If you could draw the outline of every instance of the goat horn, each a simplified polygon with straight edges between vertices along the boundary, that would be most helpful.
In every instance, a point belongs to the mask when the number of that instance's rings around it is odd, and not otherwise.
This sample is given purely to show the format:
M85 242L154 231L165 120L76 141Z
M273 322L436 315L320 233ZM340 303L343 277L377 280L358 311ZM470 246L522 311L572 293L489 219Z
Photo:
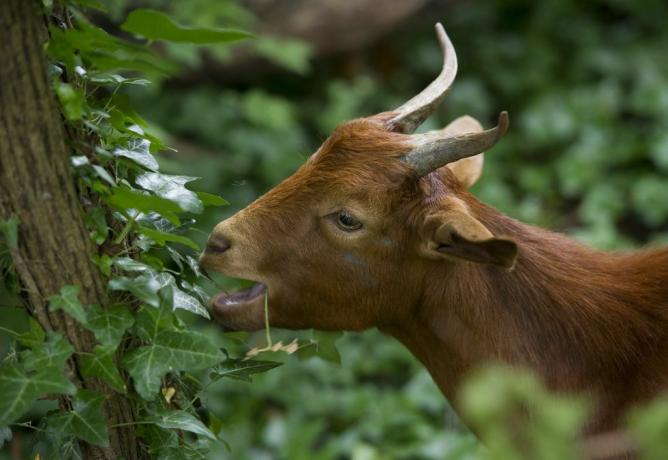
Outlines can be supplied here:
M402 159L415 170L419 177L424 176L446 164L484 152L493 146L506 132L509 124L508 113L504 111L499 114L497 126L484 131L449 137L441 131L434 131L422 134L410 135L413 149Z
M457 58L454 48L441 23L437 23L435 27L439 41L443 54L443 66L440 75L427 87L420 93L393 111L396 113L387 123L388 129L391 131L409 134L413 132L434 110L437 105L445 95L455 78L457 71Z

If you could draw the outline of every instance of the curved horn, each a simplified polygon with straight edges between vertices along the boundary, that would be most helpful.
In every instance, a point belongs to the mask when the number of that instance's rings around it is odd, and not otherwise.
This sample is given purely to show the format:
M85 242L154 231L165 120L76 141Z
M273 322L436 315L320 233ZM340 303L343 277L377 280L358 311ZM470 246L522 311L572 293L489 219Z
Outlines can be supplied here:
M507 131L509 121L507 111L502 111L499 116L497 126L484 131L449 137L441 131L434 131L410 136L413 149L402 159L413 168L420 177L424 176L446 164L468 157L476 155L492 147Z
M388 121L388 129L395 132L410 134L433 112L436 106L445 95L455 78L457 71L457 59L454 48L443 27L439 22L435 27L439 41L443 54L443 66L440 75L426 88L420 93L393 111L397 114Z

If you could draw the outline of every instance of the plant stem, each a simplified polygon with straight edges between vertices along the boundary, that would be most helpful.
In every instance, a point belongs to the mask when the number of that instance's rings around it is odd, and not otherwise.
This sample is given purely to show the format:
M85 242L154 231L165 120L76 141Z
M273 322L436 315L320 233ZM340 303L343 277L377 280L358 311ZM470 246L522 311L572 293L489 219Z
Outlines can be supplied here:
M268 304L268 293L265 293L264 309L265 329L266 338L267 344L268 347L272 347L273 345L270 332L269 317Z

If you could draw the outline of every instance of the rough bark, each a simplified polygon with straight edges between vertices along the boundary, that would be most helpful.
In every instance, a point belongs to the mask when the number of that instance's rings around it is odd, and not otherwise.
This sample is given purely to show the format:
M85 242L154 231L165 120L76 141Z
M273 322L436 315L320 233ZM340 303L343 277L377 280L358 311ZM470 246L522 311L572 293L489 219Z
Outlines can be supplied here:
M82 303L107 305L105 281L91 258L95 251L83 223L81 205L70 169L64 124L47 78L47 64L42 50L48 31L37 0L3 0L0 10L0 139L0 219L16 216L20 221L19 234L20 246L12 255L16 269L23 286L27 307L44 329L58 331L68 338L77 352L91 351L95 340L87 330L61 312L49 312L45 298L58 292L64 284L80 285ZM110 448L82 445L86 457L95 459L140 458L141 451L131 422L134 418L130 402L97 379L83 379L78 372L76 354L69 364L69 375L77 386L101 392L106 395L105 413L109 426L124 424L110 429Z

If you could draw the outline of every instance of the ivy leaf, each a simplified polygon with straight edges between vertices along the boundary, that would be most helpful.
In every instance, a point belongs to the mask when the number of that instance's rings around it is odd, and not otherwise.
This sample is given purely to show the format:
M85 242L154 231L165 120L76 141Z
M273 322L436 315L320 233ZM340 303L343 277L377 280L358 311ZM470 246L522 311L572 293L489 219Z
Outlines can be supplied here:
M16 249L18 246L18 233L19 219L15 216L13 216L8 219L0 221L0 233L2 233L5 239L7 246L11 249Z
M97 175L99 177L112 186L112 187L117 185L114 179L109 173L108 171L101 166L97 165L91 165L91 166Z
M145 227L139 227L138 231L142 234L154 241L161 246L168 242L172 242L182 244L195 250L199 250L199 246L193 241L191 239L184 236L152 229Z
M157 333L154 342L148 345L140 347L126 354L123 360L123 364L133 379L134 385L137 392L141 397L147 400L153 399L159 390L162 377L169 371L182 369L195 370L208 368L219 362L223 357L222 353L206 336L188 331L162 331Z
M146 194L141 192L123 187L114 188L111 195L105 199L109 204L121 210L135 209L145 213L153 211L157 212L169 219L170 221L174 220L175 213L182 212L181 207L176 203L170 200L158 196ZM178 219L177 217L175 225L178 225Z
M152 400L157 393L160 387L162 377L169 371L169 367L166 362L170 355L162 348L152 345L140 347L126 354L123 360L123 365L133 379L134 388L141 397L146 400Z
M45 339L45 332L34 318L30 317L28 318L29 330L16 336L17 341L22 345L26 347L31 348L41 345Z
M252 374L264 373L283 364L279 362L260 360L245 360L229 358L211 370L210 376L212 380L217 380L221 378L227 378L249 382L252 382Z
M213 440L217 439L213 432L212 432L196 417L185 411L171 411L163 414L148 416L143 421L151 423L165 429L171 429L185 431L206 437Z
M140 272L151 271L152 267L129 257L118 257L113 260L113 264L122 270L126 271L135 272Z
M171 309L160 307L162 308L142 308L137 314L134 331L141 339L150 342L154 342L159 332L167 330L172 330L172 325L173 315Z
M211 319L208 311L202 304L198 299L186 293L180 289L176 288L174 291L174 308L182 309L198 315L208 319Z
M139 78L128 78L121 75L117 74L102 72L95 72L88 75L87 79L92 82L99 85L136 85L145 86L150 84L150 81L145 79Z
M26 350L21 353L22 362L26 370L37 370L46 367L54 367L59 369L63 369L65 363L74 351L72 345L61 334L49 331L47 335L47 340L34 346L31 350Z
M66 118L71 121L80 120L83 115L83 110L85 99L83 91L76 89L69 84L68 83L58 82L56 88L56 93L61 104Z
M158 11L147 9L136 9L129 14L125 22L121 25L121 29L151 40L164 40L174 42L202 44L228 42L236 41L252 37L248 32L232 29L193 27L187 27L176 23L167 15Z
M143 302L154 307L159 307L159 298L157 293L161 286L157 279L151 273L139 275L133 278L125 277L119 277L111 279L108 284L109 289L117 291L119 290L132 292L131 293L136 297Z
M98 377L105 381L113 388L120 393L126 393L126 386L114 362L114 356L115 348L96 346L91 354L83 355L81 361L81 371L84 377Z
M36 399L48 394L72 394L76 393L76 387L63 375L62 371L54 367L46 367L30 374L15 364L9 364L0 367L0 404L0 426L4 426L16 420L27 411Z
M62 310L70 316L82 324L86 324L86 313L78 298L80 291L80 287L75 285L64 285L61 289L59 294L48 297L49 304L52 311Z
M203 204L205 206L224 206L229 205L229 202L223 198L217 195L204 192L196 192L199 199Z
M81 439L90 444L105 447L109 445L109 437L106 422L103 411L104 395L88 390L79 390L74 401L73 410L63 413L59 413L48 418L48 424L57 434L76 437Z
M105 210L102 208L93 208L91 211L87 212L84 218L88 228L91 230L89 234L91 238L97 245L101 245L106 239L109 232L109 228L106 221Z
M162 286L171 286L173 290L171 305L173 309L183 309L204 317L210 319L208 311L201 303L198 299L185 292L179 288L174 277L171 274L162 272L157 275L157 278Z
M120 342L126 330L132 326L134 321L132 314L127 307L121 305L105 308L96 305L88 311L88 322L86 326L95 336L96 340L101 346L115 350Z
M160 168L155 158L150 152L150 142L146 139L134 139L130 141L124 149L120 147L113 150L113 155L127 158L149 170L156 171Z
M203 210L203 205L196 193L186 188L184 184L199 179L195 177L170 175L153 172L140 175L135 179L136 184L146 190L151 191L163 198L173 201L178 204L183 211L194 213L201 213Z

